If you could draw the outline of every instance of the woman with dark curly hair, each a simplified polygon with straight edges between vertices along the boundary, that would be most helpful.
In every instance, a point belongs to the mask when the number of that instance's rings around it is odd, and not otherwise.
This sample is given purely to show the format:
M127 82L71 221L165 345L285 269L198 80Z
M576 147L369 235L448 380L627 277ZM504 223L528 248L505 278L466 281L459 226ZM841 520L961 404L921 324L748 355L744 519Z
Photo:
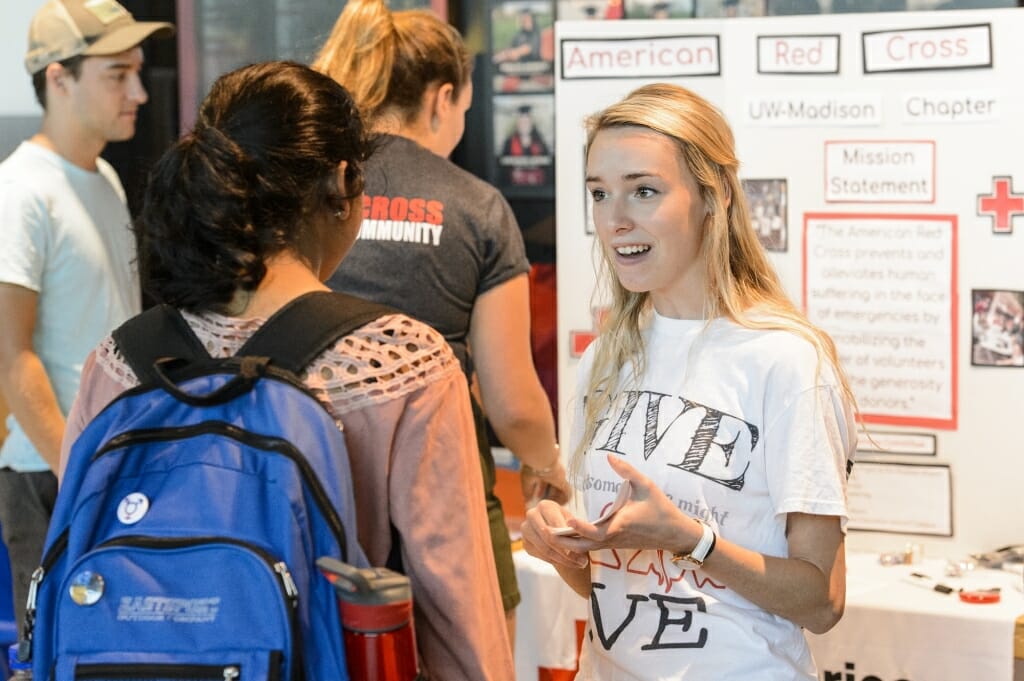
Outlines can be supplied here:
M271 315L302 294L330 290L323 284L353 244L362 218L362 167L372 148L350 94L332 79L296 63L274 62L244 67L219 78L201 107L197 126L170 149L154 168L137 226L140 269L146 290L155 301L176 306L209 352L216 357L231 356ZM415 595L416 634L424 669L431 678L503 679L508 663L499 595L495 580L472 412L459 362L439 332L402 314L389 314L369 323L336 342L310 364L302 379L344 429L355 487L359 540L371 563L383 566L396 546ZM116 396L139 382L109 337L87 358L79 397L70 414L61 461L85 424ZM456 498L466 507L454 514L449 503Z

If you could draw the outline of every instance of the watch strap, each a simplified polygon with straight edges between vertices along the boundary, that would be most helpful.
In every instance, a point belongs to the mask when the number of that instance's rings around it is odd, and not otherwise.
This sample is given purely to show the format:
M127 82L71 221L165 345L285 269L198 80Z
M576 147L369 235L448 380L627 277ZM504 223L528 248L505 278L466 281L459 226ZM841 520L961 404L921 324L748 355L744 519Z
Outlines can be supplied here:
M673 553L670 560L674 563L685 562L701 568L714 549L717 542L717 536L713 529L705 522L696 517L702 528L702 534L695 547L689 553Z

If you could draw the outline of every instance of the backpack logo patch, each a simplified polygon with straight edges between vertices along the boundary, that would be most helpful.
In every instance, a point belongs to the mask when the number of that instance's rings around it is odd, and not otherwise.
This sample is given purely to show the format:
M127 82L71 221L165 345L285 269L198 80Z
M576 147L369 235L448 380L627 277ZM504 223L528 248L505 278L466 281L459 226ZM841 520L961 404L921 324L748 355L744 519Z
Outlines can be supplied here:
M145 622L168 622L197 624L214 622L217 618L221 601L220 597L198 598L180 598L149 596L125 596L119 603L117 617L118 621Z

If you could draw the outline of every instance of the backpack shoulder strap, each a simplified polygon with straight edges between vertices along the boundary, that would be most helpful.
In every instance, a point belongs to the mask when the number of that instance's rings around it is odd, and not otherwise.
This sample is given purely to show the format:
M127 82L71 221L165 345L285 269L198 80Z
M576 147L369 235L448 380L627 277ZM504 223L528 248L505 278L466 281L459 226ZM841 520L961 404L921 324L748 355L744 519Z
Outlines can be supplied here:
M112 335L120 352L135 373L141 383L146 384L158 379L153 365L159 360L167 358L182 359L189 362L210 359L210 355L177 309L165 304L153 307L130 319L115 330Z
M298 374L330 345L356 329L384 315L396 313L395 309L347 294L325 291L316 291L299 296L276 312L248 340L235 355L241 357L247 356L270 357L274 366Z

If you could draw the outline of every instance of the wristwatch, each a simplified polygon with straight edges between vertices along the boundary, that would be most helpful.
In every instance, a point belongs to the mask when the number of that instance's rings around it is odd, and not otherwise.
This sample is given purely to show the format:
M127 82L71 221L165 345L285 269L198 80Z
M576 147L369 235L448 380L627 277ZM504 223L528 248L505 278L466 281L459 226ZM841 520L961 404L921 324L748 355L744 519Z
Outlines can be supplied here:
M704 521L698 518L694 518L702 526L702 535L695 547L689 553L673 553L671 557L671 561L677 564L682 562L701 568L703 564L712 553L715 547L717 538L713 529Z

